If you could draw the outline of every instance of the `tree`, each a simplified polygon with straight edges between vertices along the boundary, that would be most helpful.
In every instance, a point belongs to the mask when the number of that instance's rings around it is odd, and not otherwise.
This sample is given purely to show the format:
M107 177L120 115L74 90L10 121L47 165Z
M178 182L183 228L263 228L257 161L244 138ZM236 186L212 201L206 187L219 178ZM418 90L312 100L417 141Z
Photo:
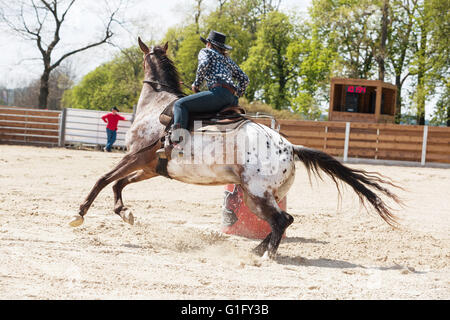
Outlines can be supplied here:
M189 26L184 29L182 35L182 39L180 42L178 50L174 59L175 63L180 74L181 78L189 87L195 79L198 62L198 53L204 46L203 42L201 42L199 35L196 31L196 25L194 24Z
M61 109L61 102L64 92L70 88L74 83L75 75L69 64L63 64L51 73L49 80L49 84L48 109L53 110L57 110ZM31 84L25 87L14 89L14 105L24 107L35 107L39 97L40 85L40 79L38 78L31 82Z
M444 91L437 102L436 107L436 109L430 122L433 125L445 125L450 128L450 80L448 77L446 80L446 84L444 88Z
M389 9L389 0L383 0L382 9L381 25L380 36L379 47L379 51L376 55L376 60L378 64L378 80L384 81L385 77L386 67L385 69L386 49L386 45L388 33L389 15L388 13Z
M195 5L194 20L196 27L196 33L199 34L200 30L200 18L203 10L202 6L202 2L205 0L195 0Z
M296 68L296 76L295 81L291 81L289 87L291 99L290 100L292 109L301 114L307 119L316 119L320 117L321 113L319 106L320 101L329 99L328 92L329 84L331 75L335 72L338 55L332 48L327 47L320 37L318 32L317 27L308 22L300 23L299 30L295 33L299 34L287 49L287 57L292 67Z
M412 65L409 72L416 77L416 86L413 99L416 109L416 115L418 124L425 125L425 105L428 98L432 96L436 91L437 84L446 82L446 77L448 77L450 57L449 59L448 36L448 23L450 16L450 5L448 1L442 1L434 0L424 1L414 0L417 4L416 28L413 30L415 39L413 50L414 54L412 61Z
M63 102L64 106L68 107L101 110L109 110L112 106L116 106L124 110L132 111L133 105L137 104L142 86L143 73L142 62L142 53L137 46L125 50L116 56L113 60L98 67L84 77L80 83L64 93Z
M409 76L411 76L407 67L409 65L412 58L412 53L413 39L412 32L415 25L415 17L417 9L417 4L415 0L393 0L390 7L391 15L387 40L387 56L386 58L395 78L395 84L397 88L396 110L395 119L396 123L400 122L402 111L402 90L404 83Z
M227 43L234 48L229 53L233 60L239 65L245 60L247 59L249 50L256 38L256 26L257 20L248 6L248 1L229 1L220 8L206 16L204 20L204 26L205 34L211 30L216 30L220 32L226 32L227 36Z
M291 65L287 57L287 49L289 45L294 39L294 29L289 19L285 14L278 12L271 12L260 22L255 43L250 49L248 58L242 65L243 70L247 73L250 79L250 83L246 97L250 100L258 98L264 102L273 105L276 110L289 107L288 82L296 77L295 67Z
M54 58L54 53L56 46L60 43L61 39L62 29L67 15L74 4L75 0L66 1L62 0L44 1L25 0L12 4L8 1L1 1L0 21L23 38L34 42L40 53L43 63L43 72L40 79L39 100L38 107L44 109L48 107L49 87L49 81L51 72L57 68L66 59L75 54L106 43L113 36L112 27L112 23L117 22L116 17L122 5L122 0L114 9L104 8L110 12L106 20L104 34L102 38L89 44L80 47L61 54L58 58Z
M316 28L319 35L323 40L327 47L339 53L339 62L343 67L343 77L370 79L374 73L374 66L376 51L378 46L377 41L379 30L378 16L380 7L378 1L368 0L349 0L343 1L315 0L310 10L310 14L313 24Z

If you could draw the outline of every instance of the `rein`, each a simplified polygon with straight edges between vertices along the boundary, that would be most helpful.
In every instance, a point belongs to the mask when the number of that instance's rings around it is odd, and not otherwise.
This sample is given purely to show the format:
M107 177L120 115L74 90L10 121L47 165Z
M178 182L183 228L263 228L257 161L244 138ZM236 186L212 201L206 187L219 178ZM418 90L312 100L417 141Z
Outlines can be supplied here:
M160 81L152 80L143 80L143 83L146 83L150 85L154 90L158 90L152 85L159 85L160 87L164 87L168 88L172 90L174 90L175 89L171 86L167 84L159 82ZM184 93L179 93L178 95L177 93L178 98L186 96Z
M143 83L152 84L154 84L170 88L174 89L170 85L154 80L143 80ZM186 88L192 91L192 88L184 84L185 83L181 81L180 84L184 86Z
M154 80L143 80L143 83L146 83L151 85L153 84L166 87L172 89L173 89L172 86L168 85L169 84L162 83L158 81Z
M161 87L165 87L173 90L174 88L171 86L165 83L160 82L156 80L143 80L143 83L146 83L152 86L153 88L153 85L158 85ZM155 54L154 49L154 47L152 46L150 51L146 54L144 56L144 61L146 60L149 55L153 55ZM185 85L183 81L178 82L186 88L192 91L192 90L189 86Z

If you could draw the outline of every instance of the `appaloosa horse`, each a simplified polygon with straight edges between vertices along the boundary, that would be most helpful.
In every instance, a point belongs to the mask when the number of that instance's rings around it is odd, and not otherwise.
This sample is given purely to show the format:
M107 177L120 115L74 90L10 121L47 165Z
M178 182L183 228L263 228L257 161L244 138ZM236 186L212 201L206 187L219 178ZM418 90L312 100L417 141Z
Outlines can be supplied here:
M288 226L293 222L293 217L279 207L277 203L286 195L294 180L295 172L295 154L303 162L307 170L320 176L319 169L323 171L333 179L339 191L338 179L351 186L363 204L367 202L391 226L396 226L396 219L386 204L375 192L379 193L397 202L398 198L382 185L393 184L377 174L349 168L324 152L292 144L274 130L251 121L247 121L234 131L226 132L187 133L186 142L183 146L184 156L180 157L176 154L169 160L164 161L158 160L155 154L156 150L161 147L161 138L165 133L165 126L160 123L159 118L162 111L182 94L178 73L172 62L167 56L167 44L149 48L138 38L140 47L144 54L145 79L137 107L135 120L127 135L128 152L115 168L100 178L80 207L79 215L70 225L75 226L81 225L90 206L100 191L111 182L117 181L113 187L115 202L114 212L122 217L124 221L133 224L134 220L133 215L123 206L122 191L126 185L161 175L191 184L212 185L238 184L242 188L244 201L252 212L269 223L272 231L253 251L261 256L265 254L274 257L283 234Z

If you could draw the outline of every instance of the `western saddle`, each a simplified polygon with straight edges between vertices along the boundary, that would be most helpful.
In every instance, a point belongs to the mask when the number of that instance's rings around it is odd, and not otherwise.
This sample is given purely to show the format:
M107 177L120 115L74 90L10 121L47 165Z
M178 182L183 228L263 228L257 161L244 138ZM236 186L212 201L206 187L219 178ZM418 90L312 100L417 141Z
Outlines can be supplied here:
M213 125L219 129L213 131L223 131L230 130L230 125L235 123L238 127L240 122L245 121L246 117L245 116L246 112L244 108L240 106L230 106L224 108L217 113L190 113L189 120L188 131L194 131L194 121L201 121L203 125ZM176 100L174 100L166 107L159 117L160 123L166 126L166 131L168 131L170 127L173 122L173 106Z
M245 122L250 121L246 116L246 110L240 106L228 106L216 113L190 113L189 118L188 131L195 133L219 132L225 134L240 128ZM166 126L165 135L160 139L164 148L157 151L159 159L170 159L170 154L173 146L169 141L169 134L171 126L173 122L173 106L176 100L174 100L166 107L159 117L160 123ZM198 121L201 121L202 126L195 128L194 124Z

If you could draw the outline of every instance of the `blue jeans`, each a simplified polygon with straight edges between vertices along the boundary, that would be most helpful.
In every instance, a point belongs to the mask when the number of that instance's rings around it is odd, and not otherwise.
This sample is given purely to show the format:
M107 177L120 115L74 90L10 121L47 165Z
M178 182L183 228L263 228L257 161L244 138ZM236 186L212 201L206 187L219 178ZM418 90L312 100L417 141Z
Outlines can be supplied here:
M107 142L106 147L105 147L107 151L111 151L112 146L116 140L117 132L117 130L113 130L106 128L107 138Z
M174 124L180 124L182 128L187 129L189 122L189 113L212 113L217 112L226 107L238 104L238 98L227 89L222 87L216 87L208 91L199 92L182 98L176 101L173 108L174 120Z

